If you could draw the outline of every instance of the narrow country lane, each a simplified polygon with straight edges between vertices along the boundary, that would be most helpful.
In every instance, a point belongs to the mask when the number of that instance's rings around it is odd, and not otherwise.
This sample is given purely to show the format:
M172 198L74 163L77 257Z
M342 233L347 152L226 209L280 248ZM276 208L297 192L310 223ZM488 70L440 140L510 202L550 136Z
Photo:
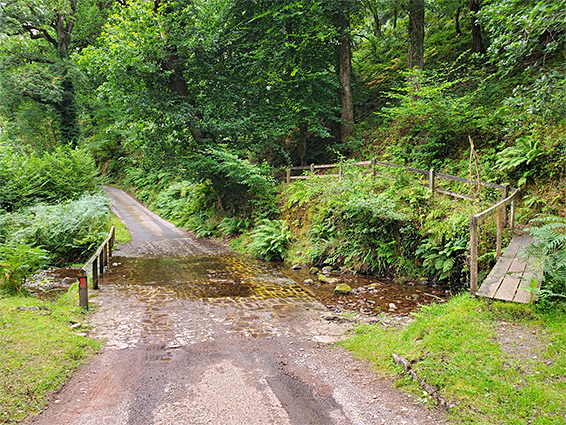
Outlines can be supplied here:
M447 423L441 411L426 409L414 399L394 389L391 383L378 377L367 364L352 358L349 353L332 344L341 338L349 325L326 320L327 309L302 288L265 264L234 253L219 244L199 239L158 217L122 191L108 186L107 191L113 202L113 211L127 225L133 240L117 250L112 260L113 265L103 277L98 294L90 294L96 310L91 320L91 336L107 341L100 353L78 371L60 392L53 395L49 407L30 423L37 425L112 425L133 424L293 425L372 424L410 425Z

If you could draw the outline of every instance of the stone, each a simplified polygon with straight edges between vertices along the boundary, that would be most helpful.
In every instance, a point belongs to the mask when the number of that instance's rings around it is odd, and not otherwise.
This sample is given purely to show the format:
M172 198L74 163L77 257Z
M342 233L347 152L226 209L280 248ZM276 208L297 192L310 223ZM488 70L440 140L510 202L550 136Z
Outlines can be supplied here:
M337 284L334 290L335 293L340 294L349 294L352 290L352 289L349 285L342 283L338 284Z
M322 268L322 273L325 274L330 274L332 272L333 268L330 266L326 266Z
M291 268L293 270L300 270L301 268L302 267L298 264L294 264Z
M312 274L317 274L321 271L316 267L312 267L309 269L309 273Z
M302 284L311 285L315 282L311 279L306 279L302 282L304 283Z
M76 280L76 279L70 277L66 277L60 282L64 285L70 285L77 281Z
M329 277L323 274L319 274L318 277L318 281L329 284L336 284L340 281L338 280L340 279Z
M48 308L43 306L18 306L18 309L21 311L35 311L44 310L48 310Z
M389 306L389 311L395 311L397 310L397 306L393 303L389 303L388 308Z

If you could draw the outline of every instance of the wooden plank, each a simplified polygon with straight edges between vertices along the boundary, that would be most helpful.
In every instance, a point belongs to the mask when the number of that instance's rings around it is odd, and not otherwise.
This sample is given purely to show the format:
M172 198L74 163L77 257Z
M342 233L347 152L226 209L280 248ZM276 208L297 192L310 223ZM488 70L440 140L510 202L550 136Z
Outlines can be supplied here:
M514 297L518 287L521 281L521 278L516 276L506 275L503 280L501 284L493 298L505 301L512 301Z
M317 169L327 169L336 168L340 166L336 164L323 164L321 165L314 165L312 168L316 170Z
M474 201L477 200L473 197L455 192L441 188L437 187L435 189L436 193L437 192L454 197L470 201Z
M522 261L516 256L510 266L508 272L504 275L499 288L493 298L508 301L512 301L516 294L517 290L521 283L523 274L527 265L526 263Z
M477 293L478 296L493 298L498 290L505 275L509 270L513 261L523 244L523 241L521 237L514 237L499 260L493 268L480 287Z
M514 299L512 301L522 303L528 303L532 301L530 300L536 299L536 295L526 289L531 287L531 284L534 280L535 287L537 290L540 286L542 281L543 275L542 264L537 264L532 262L528 262L522 277L521 282L518 289Z

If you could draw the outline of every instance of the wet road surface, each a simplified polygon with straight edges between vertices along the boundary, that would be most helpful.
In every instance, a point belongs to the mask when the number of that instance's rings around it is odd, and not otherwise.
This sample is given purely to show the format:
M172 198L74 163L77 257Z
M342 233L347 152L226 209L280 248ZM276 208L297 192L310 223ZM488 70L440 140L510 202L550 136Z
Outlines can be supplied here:
M368 365L352 358L350 354L330 343L339 340L350 325L324 320L329 311L306 290L267 265L230 252L221 246L200 240L149 213L123 192L112 188L107 191L113 200L114 209L133 234L132 241L118 250L112 260L113 265L103 277L98 294L90 299L99 306L92 318L91 336L107 341L101 353L77 372L63 390L54 395L49 407L32 424L97 424L196 424L242 425L283 424L301 425L362 424L445 424L442 412L424 408L412 398L399 392L371 371Z

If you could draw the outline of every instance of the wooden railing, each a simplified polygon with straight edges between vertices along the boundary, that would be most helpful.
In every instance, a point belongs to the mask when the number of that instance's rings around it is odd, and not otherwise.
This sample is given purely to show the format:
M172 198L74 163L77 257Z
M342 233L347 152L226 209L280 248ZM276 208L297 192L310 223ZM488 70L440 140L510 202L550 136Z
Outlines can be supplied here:
M400 169L416 174L427 176L428 180L428 186L432 195L436 192L465 200L476 201L475 197L441 188L436 185L437 178L493 188L501 191L502 200L483 211L470 217L470 290L474 296L477 291L478 269L478 225L497 212L497 231L496 254L497 259L501 256L502 248L502 238L503 228L509 224L513 235L514 231L514 219L515 201L518 197L519 191L509 185L503 185L439 173L432 169L428 171L379 161L373 159L369 161L364 161L347 164L360 167L370 166L371 174L373 178L377 176L388 177L378 173L375 168L380 167ZM338 169L338 174L328 174L324 176L342 178L346 164L333 164L316 165L312 164L308 166L287 167L286 173L287 184L294 180L311 178L317 170ZM309 175L292 176L292 171L310 171ZM510 205L510 217L508 218L507 209Z
M111 258L114 245L115 233L115 228L113 225L108 236L101 244L96 251L80 270L78 279L79 283L79 305L87 310L89 306L88 301L88 273L91 272L93 289L98 289L99 275L104 274L104 269L108 264L109 258Z
M287 184L294 180L305 179L311 178L319 170L338 169L338 174L326 174L323 176L342 178L344 175L344 169L348 166L355 166L359 167L370 166L370 172L373 178L375 176L388 177L377 172L377 167L400 169L416 174L427 176L428 180L428 186L432 194L436 192L458 198L473 201L474 197L464 194L448 190L437 186L436 181L438 178L448 180L462 182L474 185L479 185L499 190L502 192L502 198L506 199L510 186L475 180L436 172L435 170L425 170L389 163L373 160L342 164L327 164L317 165L288 167L286 170L286 178ZM292 175L293 171L306 171L310 171L310 174L304 175Z
M501 201L495 204L489 208L477 214L470 216L470 291L473 296L477 293L478 269L478 225L497 213L496 259L500 259L502 252L502 235L503 229L508 223L511 230L511 234L513 234L515 225L514 221L515 201L518 198L519 190L514 188L509 188L508 196ZM507 206L510 206L510 215L509 220L507 220Z

